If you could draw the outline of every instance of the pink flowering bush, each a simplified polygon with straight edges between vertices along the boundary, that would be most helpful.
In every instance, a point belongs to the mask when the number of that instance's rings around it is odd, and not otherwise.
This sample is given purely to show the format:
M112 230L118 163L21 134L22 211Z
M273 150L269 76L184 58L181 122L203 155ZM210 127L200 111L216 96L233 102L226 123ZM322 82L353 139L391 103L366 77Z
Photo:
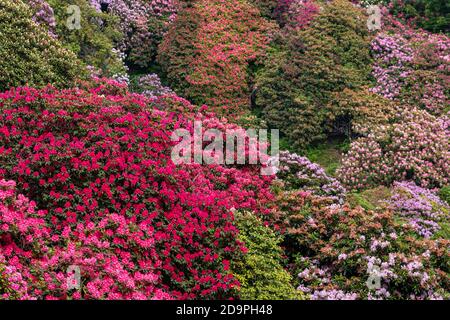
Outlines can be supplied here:
M58 298L132 299L143 298L225 298L233 296L234 289L239 285L229 270L229 262L234 253L244 249L236 239L237 230L233 223L232 208L264 212L263 202L270 198L269 186L271 178L260 176L258 166L233 167L192 165L175 166L170 157L173 143L170 139L172 130L182 127L191 128L190 121L179 114L151 109L159 103L139 95L124 92L125 88L109 80L105 85L84 89L57 90L51 87L43 89L19 88L0 94L0 176L15 180L21 193L34 200L37 207L45 210L38 213L39 225L33 225L32 233L40 232L38 236L30 236L28 246L19 250L16 243L1 246L2 254L30 268L24 275L31 279L30 296L49 299ZM69 265L81 266L83 293L67 291L66 270ZM39 246L31 265L26 257L34 257L31 247ZM191 108L186 100L172 103L183 103L186 110ZM19 221L27 216L14 220L14 225L26 225ZM32 270L42 270L43 274L34 276ZM211 121L211 126L221 121Z
M338 170L337 175L342 182L351 189L363 189L381 184L389 185L394 181L410 180L423 187L430 188L441 187L449 183L450 175L450 156L448 122L447 117L437 118L423 110L411 109L406 109L397 116L401 121L393 124L379 127L377 131L357 140L352 143L349 151L342 161L342 167Z
M219 114L234 117L241 115L247 110L250 104L250 66L260 64L261 60L265 55L274 25L262 18L258 9L245 1L229 0L217 0L211 1L202 0L191 2L186 2L183 6L158 49L158 61L161 65L170 85L177 93L199 105L206 104Z
M279 0L277 6L274 11L274 15L278 22L286 29L302 29L308 26L311 20L316 16L319 11L319 6L312 0Z

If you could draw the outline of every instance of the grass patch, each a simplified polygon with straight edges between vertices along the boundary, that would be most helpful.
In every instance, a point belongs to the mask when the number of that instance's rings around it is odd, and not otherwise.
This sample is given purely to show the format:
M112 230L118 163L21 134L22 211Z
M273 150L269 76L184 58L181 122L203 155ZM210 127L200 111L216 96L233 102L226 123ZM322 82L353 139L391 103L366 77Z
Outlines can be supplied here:
M328 175L334 176L336 172L340 165L343 153L347 152L349 145L349 140L342 138L330 138L325 142L312 147L308 148L306 155L310 161L317 163L323 167Z

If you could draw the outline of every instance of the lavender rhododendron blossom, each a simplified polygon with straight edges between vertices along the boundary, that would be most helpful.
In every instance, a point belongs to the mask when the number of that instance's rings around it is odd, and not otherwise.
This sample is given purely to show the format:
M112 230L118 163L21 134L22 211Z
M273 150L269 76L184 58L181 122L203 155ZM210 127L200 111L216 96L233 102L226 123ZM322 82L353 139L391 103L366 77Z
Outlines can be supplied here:
M285 182L288 186L290 188L300 189L306 191L310 191L314 194L326 196L333 198L337 202L342 203L345 198L346 190L337 179L328 176L323 168L319 165L308 160L308 158L300 156L294 153L290 153L286 151L280 152L279 160L280 164L277 176Z
M408 222L417 232L420 235L427 238L432 237L440 228L439 222L448 222L450 217L450 208L448 204L440 199L435 193L428 189L421 188L412 182L405 181L405 182L394 182L393 196L390 200L390 207L401 215L401 216L406 218Z
M138 90L142 92L142 94L150 98L172 94L175 94L169 87L163 86L160 79L157 74L149 74L139 78L138 83Z

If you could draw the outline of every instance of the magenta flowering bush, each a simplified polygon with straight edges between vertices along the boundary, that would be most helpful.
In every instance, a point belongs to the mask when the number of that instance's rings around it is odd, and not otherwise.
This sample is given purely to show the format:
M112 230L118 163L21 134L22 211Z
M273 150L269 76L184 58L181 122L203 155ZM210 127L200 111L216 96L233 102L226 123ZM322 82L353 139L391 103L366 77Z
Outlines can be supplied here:
M448 122L447 117L437 118L423 110L411 109L405 109L397 116L401 121L393 124L379 127L377 132L369 134L368 137L361 138L352 143L349 151L342 161L342 167L337 171L337 175L343 184L353 189L363 189L381 184L389 186L394 181L410 180L425 188L433 188L445 186L450 180L450 156Z
M17 181L17 188L45 211L38 211L38 217L29 217L22 209L17 219L0 223L7 223L6 240L0 247L0 251L6 258L24 266L23 275L30 279L28 294L33 297L49 299L80 298L102 299L197 298L223 298L234 297L238 283L229 270L229 262L236 252L243 250L242 245L237 241L232 209L246 209L264 213L262 203L271 198L269 188L271 178L260 176L259 166L235 167L191 165L176 166L171 160L171 131L178 127L191 128L191 121L176 113L160 111L149 107L151 100L142 95L126 93L126 85L111 81L86 90L76 89L58 91L50 86L42 90L19 88L0 94L0 177ZM80 265L84 291L67 291L66 272L69 265ZM29 236L25 248L9 233L19 225L26 226L22 219L39 219L32 229L18 231L40 233ZM183 103L186 110L192 108L185 99L174 103ZM209 127L221 121L211 119Z
M8 299L44 299L66 298L71 296L75 299L84 298L107 299L170 299L169 295L154 287L158 282L158 276L143 270L133 272L130 268L131 261L124 256L118 255L118 250L140 245L151 251L153 240L141 241L140 236L130 231L130 226L123 217L116 214L104 217L98 224L90 223L86 225L79 223L74 231L67 227L58 234L47 224L45 217L49 212L36 209L36 203L30 201L22 195L16 195L15 181L0 180L0 221L1 225L0 236L0 264L5 266L1 275L6 279L6 288L0 290L5 292L1 298ZM86 289L84 296L79 291L69 292L68 286L70 279L66 271L71 264L81 268ZM120 244L117 240L123 238L124 242ZM115 233L114 242L109 242Z
M279 24L287 29L301 29L305 28L319 11L319 6L312 0L278 0L277 6L274 11L274 15L277 20Z
M406 218L407 223L413 226L414 230L421 236L428 238L432 237L435 233L441 229L439 223L449 221L450 208L448 204L439 198L439 196L430 190L419 187L412 182L395 182L393 186L393 195L390 201L390 207L401 216Z

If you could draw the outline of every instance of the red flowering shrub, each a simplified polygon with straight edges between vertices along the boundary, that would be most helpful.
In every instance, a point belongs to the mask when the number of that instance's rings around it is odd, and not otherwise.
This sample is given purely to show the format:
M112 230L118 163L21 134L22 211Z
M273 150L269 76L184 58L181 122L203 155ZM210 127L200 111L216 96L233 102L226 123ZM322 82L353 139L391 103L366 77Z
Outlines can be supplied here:
M58 91L50 87L41 90L19 88L0 94L0 177L15 180L21 193L34 200L39 208L45 208L47 212L40 214L42 225L48 231L51 250L43 250L38 260L39 269L43 269L44 288L32 294L49 298L64 298L68 294L64 275L68 265L77 265L81 267L84 298L165 298L169 295L175 298L228 298L238 284L229 270L229 261L235 251L241 249L241 244L237 241L231 208L261 211L258 198L270 198L268 187L271 178L260 177L257 166L235 168L216 165L205 166L196 164L177 166L170 159L173 143L169 137L175 128L190 127L191 121L178 115L149 108L150 103L156 108L160 102L135 94L112 94L108 88L111 84L87 90L77 89ZM17 248L6 251L2 245L0 250L10 255L23 256ZM184 99L173 102L184 104L185 109L193 108ZM32 286L42 288L41 279L35 278ZM39 244L40 238L30 239L30 247Z
M159 61L168 78L170 86L179 94L197 104L205 104L216 108L218 112L229 114L241 111L249 106L249 65L264 55L269 39L267 34L273 26L262 18L258 9L244 1L232 0L199 0L192 3L186 3L179 13L159 48Z

